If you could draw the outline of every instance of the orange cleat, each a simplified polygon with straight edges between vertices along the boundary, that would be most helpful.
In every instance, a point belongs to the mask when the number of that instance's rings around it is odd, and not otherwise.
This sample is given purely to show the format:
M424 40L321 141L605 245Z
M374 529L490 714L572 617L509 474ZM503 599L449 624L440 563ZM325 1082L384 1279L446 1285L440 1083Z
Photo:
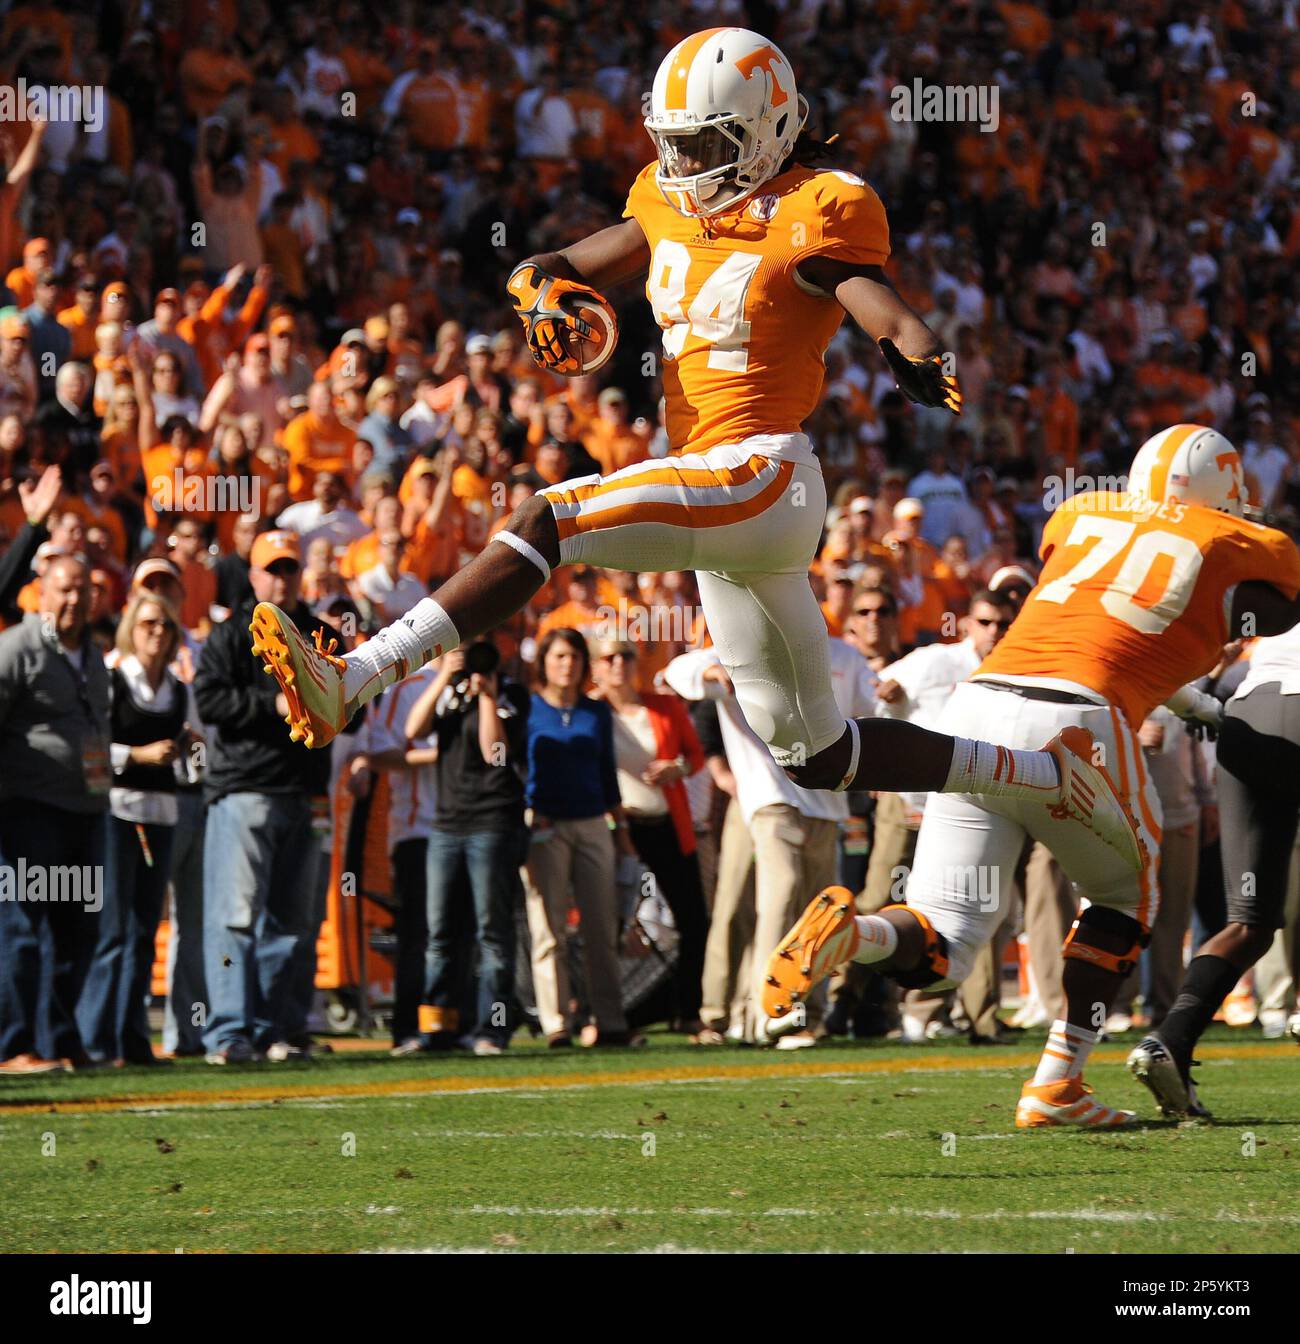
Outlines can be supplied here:
M1147 848L1129 804L1115 785L1105 766L1094 762L1095 742L1091 731L1074 724L1064 729L1041 749L1056 757L1061 774L1062 792L1060 801L1050 810L1058 818L1069 817L1079 821L1117 852L1134 871L1141 871L1148 861Z
M272 603L257 603L250 626L253 651L264 660L266 672L276 677L290 710L285 721L291 726L290 740L303 741L310 749L326 746L347 723L359 705L346 703L344 693L344 660L334 654L338 641L331 640L328 648L323 645L317 631L314 647L305 640L292 620Z
M797 1010L813 987L850 959L859 942L852 894L842 886L831 886L815 897L770 957L761 997L765 1034L770 1037L806 1027L802 1012Z
M1024 1085L1015 1116L1016 1127L1067 1126L1110 1128L1126 1125L1136 1119L1135 1112L1108 1107L1095 1100L1090 1087L1077 1077L1038 1085L1031 1082Z

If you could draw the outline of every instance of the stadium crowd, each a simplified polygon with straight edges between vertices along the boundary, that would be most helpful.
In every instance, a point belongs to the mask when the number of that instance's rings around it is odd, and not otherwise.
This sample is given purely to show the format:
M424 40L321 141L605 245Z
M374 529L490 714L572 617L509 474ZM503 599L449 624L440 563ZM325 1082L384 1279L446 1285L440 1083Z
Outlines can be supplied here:
M0 617L0 859L28 897L0 900L0 1074L157 1059L146 1014L159 920L168 919L166 1052L222 1063L309 1055L318 933L327 908L359 888L392 911L393 1049L502 1051L522 1020L558 1046L630 1044L654 1020L705 1044L753 1037L752 968L818 886L845 881L865 911L898 898L923 799L809 794L790 784L742 721L704 627L692 576L561 570L508 625L390 689L326 752L289 742L283 704L249 648L251 604L268 599L346 645L394 619L478 552L519 502L543 486L665 454L654 323L633 287L616 295L623 330L616 357L599 376L560 381L530 364L503 289L514 264L619 219L629 182L650 157L641 100L662 53L708 22L747 22L793 53L816 133L878 189L890 212L895 286L956 354L967 412L958 420L908 404L873 346L847 323L827 351L824 396L809 425L833 499L814 572L845 713L899 713L925 723L1006 626L1034 582L1037 539L1052 507L1077 487L1121 474L1147 435L1179 420L1215 425L1241 448L1254 503L1288 523L1300 511L1299 30L1294 6L1279 3L921 4L918 0L429 5L393 0L381 17L354 0L304 5L40 0L9 9L0 28L0 85L100 90L103 116L0 121ZM1167 815L1161 920L1131 998L1157 1022L1176 988L1189 924L1197 942L1222 923L1211 751L1160 713L1141 732ZM841 1032L1000 1039L1001 947L956 996L892 995L869 973L836 985L785 1049ZM1076 899L1048 853L1027 852L1000 942L1025 929L1032 994L1022 1023L1060 1018L1060 948ZM997 126L894 119L892 90L915 81L995 89ZM29 875L71 865L104 874L97 902L33 899ZM1289 1010L1295 971L1283 951L1255 975L1260 1014ZM1226 696L1249 656L1230 648L1215 686Z

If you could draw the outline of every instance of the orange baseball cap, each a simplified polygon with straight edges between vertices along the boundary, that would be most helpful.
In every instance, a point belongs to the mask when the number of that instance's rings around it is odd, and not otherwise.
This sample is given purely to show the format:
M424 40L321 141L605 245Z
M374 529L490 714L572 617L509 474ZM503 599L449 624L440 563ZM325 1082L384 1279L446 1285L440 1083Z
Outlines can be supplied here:
M178 292L175 288L168 287L160 291L157 295L155 301L155 305L169 303L178 306L180 305L180 296Z
M42 253L51 253L51 245L48 239L40 237L30 239L24 246L23 251L24 259L28 259Z
M268 336L262 333L257 333L249 337L245 347L245 353L252 353L258 351L265 351L269 349L269 340Z
M21 316L9 315L0 320L0 338L8 338L25 337L29 334L27 324Z
M102 302L106 303L111 299L116 298L125 301L129 293L128 287L125 282L115 281L105 286L102 295Z
M271 335L278 335L285 332L296 333L296 322L292 316L284 314L273 319L270 324L269 329Z
M251 566L266 569L278 560L288 557L300 565L301 561L299 538L296 533L286 530L276 530L262 533L253 544L250 557Z

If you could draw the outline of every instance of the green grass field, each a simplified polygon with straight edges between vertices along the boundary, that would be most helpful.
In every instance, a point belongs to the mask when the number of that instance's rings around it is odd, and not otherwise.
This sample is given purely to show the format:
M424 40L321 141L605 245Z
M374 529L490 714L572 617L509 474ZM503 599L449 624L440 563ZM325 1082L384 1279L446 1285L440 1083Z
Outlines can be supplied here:
M799 1054L688 1048L654 1036L648 1049L550 1054L525 1046L498 1060L457 1057L393 1061L384 1052L343 1054L308 1064L217 1069L197 1064L0 1082L0 1249L7 1251L184 1251L447 1249L531 1251L753 1250L900 1251L1292 1251L1300 1224L1300 1055L1288 1042L1262 1043L1257 1033L1216 1028L1206 1040L1200 1080L1216 1121L1184 1126L1152 1119L1126 1132L1015 1131L1013 1105L1042 1038L1011 1049L977 1050L958 1042L925 1046L839 1045ZM1123 1071L1124 1041L1105 1046L1087 1076L1103 1100L1155 1116L1151 1100Z

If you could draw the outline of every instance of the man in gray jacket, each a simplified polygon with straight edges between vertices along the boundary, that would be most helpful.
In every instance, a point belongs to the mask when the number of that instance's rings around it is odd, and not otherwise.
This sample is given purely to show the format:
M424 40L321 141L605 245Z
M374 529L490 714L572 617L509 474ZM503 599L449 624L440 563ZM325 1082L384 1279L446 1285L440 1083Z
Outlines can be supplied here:
M73 1013L95 942L103 891L104 822L109 800L109 683L102 656L88 636L89 572L84 557L64 555L55 558L44 575L39 612L27 614L22 624L0 634L0 858L0 1075L48 1072L85 1060ZM54 966L44 974L42 940L48 926Z

